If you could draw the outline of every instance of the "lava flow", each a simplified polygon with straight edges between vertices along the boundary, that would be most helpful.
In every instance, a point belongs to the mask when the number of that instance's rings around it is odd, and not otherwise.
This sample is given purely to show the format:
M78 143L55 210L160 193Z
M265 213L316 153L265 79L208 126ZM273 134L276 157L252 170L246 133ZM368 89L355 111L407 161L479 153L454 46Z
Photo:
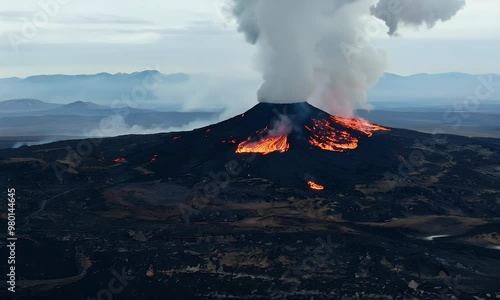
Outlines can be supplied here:
M308 181L307 183L310 188L316 190L323 190L324 188L325 187L312 181Z
M288 151L290 146L288 142L288 135L291 130L291 125L288 119L285 118L273 125L271 129L267 125L263 130L258 130L255 132L259 137L258 141L250 137L246 140L240 143L239 144L235 152L238 153L259 153L265 155L274 152L278 152L282 153Z
M374 124L370 123L367 121L362 119L346 118L331 116L330 115L330 119L335 122L347 128L359 131L370 137L373 135L373 131L389 131L390 129Z
M305 127L311 134L309 138L309 143L322 149L325 150L337 152L343 152L346 150L351 150L357 148L358 144L358 139L351 136L348 132L335 129L328 120L323 119L319 120L312 119L314 126L311 128L304 124Z
M263 138L257 141L251 141L250 138L240 143L236 149L236 153L260 153L265 155L274 152L282 152L280 153L286 152L289 148L288 139L286 135L280 135L282 136L269 137Z
M368 121L360 119L350 119L332 116L327 119L319 119L321 120L311 119L314 125L312 128L305 125L305 127L311 134L309 138L309 143L322 149L325 150L337 152L343 152L346 150L352 150L357 148L358 146L359 139L352 136L349 132L335 128L332 123L338 124L348 129L356 130L369 137L373 136L373 131L387 131L390 129L370 123Z

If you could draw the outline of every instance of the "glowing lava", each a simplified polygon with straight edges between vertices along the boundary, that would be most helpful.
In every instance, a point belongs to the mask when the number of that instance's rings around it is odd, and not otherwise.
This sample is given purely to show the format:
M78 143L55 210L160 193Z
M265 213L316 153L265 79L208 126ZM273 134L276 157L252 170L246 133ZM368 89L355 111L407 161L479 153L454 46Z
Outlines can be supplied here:
M337 152L343 152L346 150L351 150L357 148L358 144L358 139L351 136L348 132L335 129L327 119L318 120L312 119L314 124L313 129L305 125L305 127L311 134L309 138L309 143L322 149L325 150Z
M369 137L373 136L373 131L389 131L390 129L374 124L368 122L368 121L362 119L358 119L350 118L352 119L332 116L330 116L330 119L335 122L342 125L343 126L350 129L356 130L363 133Z
M263 138L257 141L253 141L249 138L245 141L241 142L236 149L236 153L260 153L264 155L274 152L278 152L282 153L287 151L289 148L288 139L286 135L279 135L281 136L269 137Z
M387 131L390 129L370 123L368 121L361 119L351 119L332 116L329 116L329 119L319 119L321 120L312 119L314 126L311 128L305 125L305 128L310 132L309 143L322 149L325 150L337 152L343 152L346 150L352 150L357 148L358 146L359 139L353 136L347 131L337 129L331 124L335 123L349 129L357 131L369 137L372 137L374 131Z
M115 163L123 163L127 161L126 158L120 157L121 158L117 158L112 161Z
M386 131L390 129L370 123L362 119L336 117L331 115L325 115L321 118L310 118L310 122L302 125L306 128L306 139L309 144L324 150L336 152L341 152L356 149L361 138L365 136L371 137L374 131ZM282 153L288 151L290 147L290 142L303 140L301 136L296 133L302 134L305 132L299 130L294 134L289 136L292 132L294 127L290 118L286 116L281 116L280 120L260 130L254 131L258 138L252 135L245 140L239 143L235 152L238 153L259 153L265 155L274 152ZM221 143L230 143L234 141L235 140L225 140Z
M307 183L310 188L314 190L323 190L324 188L325 187L312 181L308 181Z

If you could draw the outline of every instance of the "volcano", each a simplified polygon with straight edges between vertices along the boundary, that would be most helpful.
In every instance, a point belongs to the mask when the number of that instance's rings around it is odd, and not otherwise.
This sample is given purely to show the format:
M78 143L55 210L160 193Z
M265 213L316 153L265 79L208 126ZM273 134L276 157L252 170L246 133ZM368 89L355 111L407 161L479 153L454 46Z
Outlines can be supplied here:
M364 120L335 117L305 102L289 104L261 103L241 114L222 122L187 132L174 132L146 135L130 135L110 138L61 141L42 145L0 150L0 190L15 188L17 244L16 263L17 280L16 299L66 299L69 294L75 299L101 298L117 273L128 281L118 297L125 299L157 299L166 293L173 299L264 299L273 298L305 299L474 299L499 297L500 263L498 252L500 245L500 140L447 135L432 135L373 124ZM5 287L0 293L5 298L9 296ZM2 221L7 224L7 214L1 214Z
M391 130L359 119L347 119L333 116L307 103L282 104L260 103L244 113L225 121L189 132L184 132L165 139L163 145L155 147L153 151L130 154L125 159L132 164L139 164L149 160L155 154L159 154L154 164L147 167L155 173L162 173L166 176L177 176L188 173L208 177L210 172L225 170L229 161L233 163L232 169L239 169L243 166L246 171L231 175L237 177L253 177L264 178L284 186L308 187L309 180L328 188L338 190L342 187L352 186L352 183L370 181L382 175L385 171L396 168L400 161L398 157L400 147L392 141Z

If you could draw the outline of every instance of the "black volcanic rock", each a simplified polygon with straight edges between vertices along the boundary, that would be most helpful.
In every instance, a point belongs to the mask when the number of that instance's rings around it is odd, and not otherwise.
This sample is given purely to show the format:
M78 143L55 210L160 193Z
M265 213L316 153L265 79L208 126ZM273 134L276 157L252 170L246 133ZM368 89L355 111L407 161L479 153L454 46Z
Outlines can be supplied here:
M371 137L334 122L333 129L346 132L359 140L357 148L340 152L325 151L310 144L312 119L331 120L328 114L306 103L284 104L261 103L243 114L217 124L187 132L121 136L113 138L63 141L42 145L0 150L0 189L16 188L17 272L16 299L96 299L108 292L116 299L182 299L267 299L271 296L277 299L474 299L499 297L500 261L498 254L500 225L500 140L445 135L436 136L405 130L375 131ZM294 125L288 136L289 148L285 153L241 154L235 152L239 143L260 138L284 116ZM119 293L111 293L109 286L118 273L129 279ZM308 179L324 185L324 190L311 190L307 184ZM10 296L2 279L0 297ZM7 225L6 214L2 214L1 224Z
M260 103L243 114L217 124L176 135L176 139L165 139L164 143L153 150L160 155L151 169L166 176L178 176L184 173L190 173L208 177L210 171L225 170L224 166L228 161L241 160L241 164L248 166L245 173L237 174L238 177L259 177L266 178L281 185L306 187L307 180L314 180L331 189L337 189L342 186L350 186L354 183L364 183L380 177L386 171L395 169L400 162L396 155L401 151L402 147L396 143L390 132L377 132L370 138L356 131L337 124L337 129L346 131L355 137L360 139L358 148L342 152L325 151L312 145L308 142L309 133L304 126L313 127L311 119L326 119L328 114L305 102L290 104L280 104ZM257 132L266 127L270 128L284 116L291 120L293 128L288 137L290 148L286 153L273 152L266 155L258 154L239 154L235 153L238 144L250 137L255 137ZM129 158L133 163L152 158L153 152L145 152L140 156L134 155ZM235 143L226 143L231 140Z

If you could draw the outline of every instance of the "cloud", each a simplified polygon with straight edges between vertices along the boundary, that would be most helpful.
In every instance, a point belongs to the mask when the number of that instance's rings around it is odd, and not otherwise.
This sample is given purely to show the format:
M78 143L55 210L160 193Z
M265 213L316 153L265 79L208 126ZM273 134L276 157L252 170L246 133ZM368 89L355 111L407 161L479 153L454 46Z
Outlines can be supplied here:
M3 22L24 22L24 18L32 16L33 12L27 11L15 11L9 10L11 11L0 11L0 18L1 18Z
M131 25L154 25L155 23L145 19L140 19L132 17L121 16L102 14L97 15L93 14L92 16L84 15L74 15L69 17L65 17L55 22L62 24L108 24Z

